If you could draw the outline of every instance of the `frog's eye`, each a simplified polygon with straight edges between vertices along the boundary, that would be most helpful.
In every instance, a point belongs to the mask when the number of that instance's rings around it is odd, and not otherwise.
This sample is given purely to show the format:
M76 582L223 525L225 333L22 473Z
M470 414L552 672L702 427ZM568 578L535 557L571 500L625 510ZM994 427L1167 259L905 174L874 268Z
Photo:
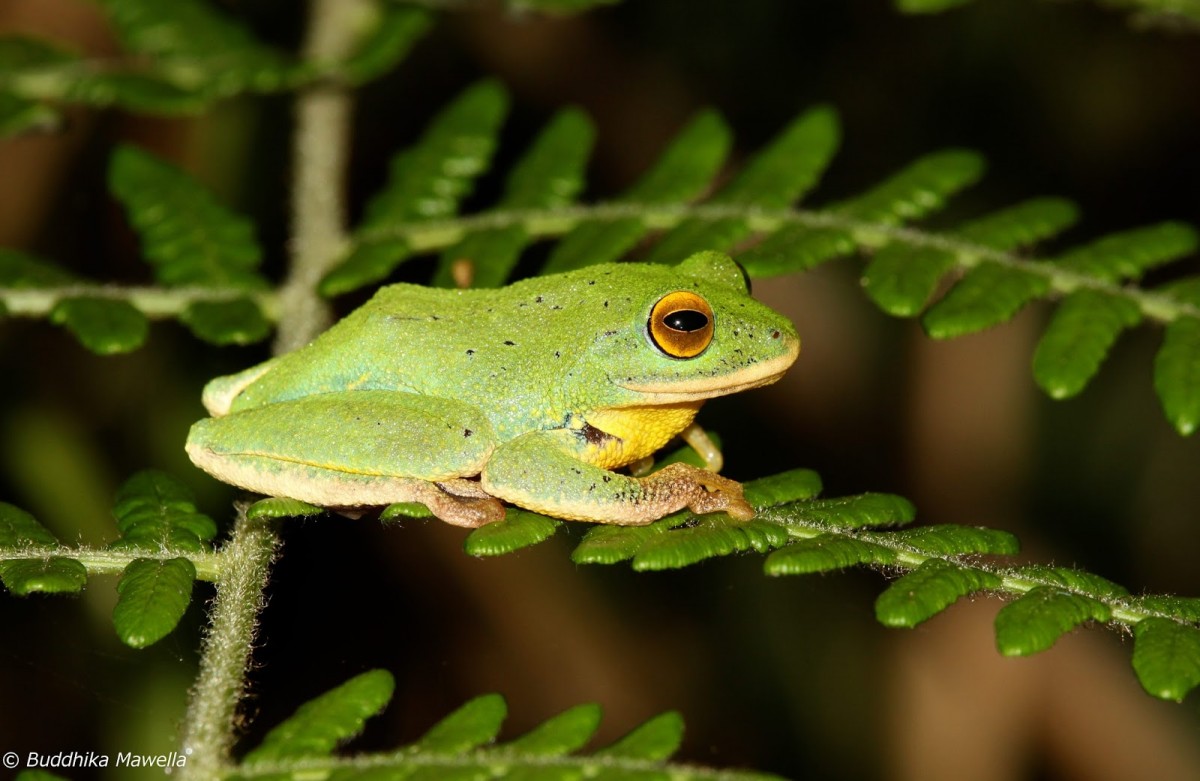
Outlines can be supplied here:
M677 358L689 358L697 356L707 348L713 337L713 311L705 299L691 291L677 291L668 294L658 301L652 309L648 325L649 334L656 347L669 356Z

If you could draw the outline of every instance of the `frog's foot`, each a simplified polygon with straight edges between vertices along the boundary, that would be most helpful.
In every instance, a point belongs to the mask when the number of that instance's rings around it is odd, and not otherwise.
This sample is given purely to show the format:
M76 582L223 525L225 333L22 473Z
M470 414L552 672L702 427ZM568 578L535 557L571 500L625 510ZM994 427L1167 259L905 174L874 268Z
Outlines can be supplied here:
M415 500L424 504L439 520L452 525L468 528L477 528L483 525L503 519L505 515L504 505L497 499L484 492L476 481L457 479L438 483L427 483L428 490Z
M742 484L707 470L680 463L675 463L639 480L645 488L647 497L653 502L672 504L677 502L698 514L722 512L739 521L747 521L754 517L755 512L744 498Z

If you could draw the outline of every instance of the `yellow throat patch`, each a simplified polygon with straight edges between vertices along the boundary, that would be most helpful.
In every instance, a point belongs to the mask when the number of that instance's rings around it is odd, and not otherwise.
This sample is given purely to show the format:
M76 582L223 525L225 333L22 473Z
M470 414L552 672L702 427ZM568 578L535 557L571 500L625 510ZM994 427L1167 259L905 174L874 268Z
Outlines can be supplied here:
M598 443L589 445L584 454L584 462L606 469L613 469L630 464L657 451L692 422L704 400L696 400L666 405L601 409L586 415L588 424L611 436Z

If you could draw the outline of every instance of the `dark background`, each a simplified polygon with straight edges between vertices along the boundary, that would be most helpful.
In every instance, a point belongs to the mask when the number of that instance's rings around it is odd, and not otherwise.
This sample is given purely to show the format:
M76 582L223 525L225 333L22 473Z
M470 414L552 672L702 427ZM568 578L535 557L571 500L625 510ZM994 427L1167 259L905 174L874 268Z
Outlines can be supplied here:
M498 690L510 701L509 737L575 703L598 700L606 709L602 743L661 710L680 709L688 723L684 760L757 768L797 778L1163 779L1200 777L1195 696L1176 706L1145 696L1128 666L1130 643L1106 630L1075 632L1035 659L1005 660L993 650L994 599L961 604L910 633L875 624L871 603L886 582L875 572L767 580L758 556L733 557L662 575L573 565L567 557L578 527L539 547L494 561L461 554L462 530L419 521L393 526L328 518L289 525L270 588L247 706L247 746L306 699L372 666L397 675L397 697L358 745L384 749L412 739L467 697ZM633 181L696 110L717 107L736 131L735 166L806 107L827 101L841 112L843 146L808 207L850 196L925 153L954 145L979 149L990 161L988 176L930 224L941 227L1033 195L1067 195L1082 207L1081 223L1045 252L1164 218L1199 223L1200 33L1131 29L1127 17L1094 4L983 0L943 17L900 17L882 0L832 2L642 0L559 21L509 16L490 6L448 14L396 72L362 90L349 185L355 214L385 176L388 156L416 138L430 115L470 82L492 73L512 91L514 105L494 170L467 205L483 209L498 192L504 171L557 107L581 105L599 126L587 198L606 199ZM1037 390L1027 365L1050 308L1036 305L1008 326L950 343L931 343L915 324L882 316L856 288L862 262L852 259L800 276L756 282L755 293L794 319L805 343L798 365L779 386L708 405L700 422L724 435L728 474L742 480L803 465L820 471L830 496L881 489L913 498L922 522L984 524L1018 532L1026 559L1082 566L1140 591L1200 594L1198 444L1171 431L1152 392L1151 366L1161 329L1146 325L1123 338L1095 383L1076 400L1053 403ZM0 332L5 379L0 384L0 497L29 510L67 541L99 544L112 537L111 496L123 479L147 465L168 470L196 489L203 509L227 524L234 492L196 471L181 451L205 379L261 361L268 347L218 348L198 343L175 323L155 323L147 346L128 356L96 358L47 323L6 320ZM134 239L102 183L113 144L136 142L179 163L256 221L276 279L286 258L289 100L275 97L230 101L200 119L159 119L77 110L63 135L0 142L0 245L26 249L99 281L146 282ZM109 627L113 579L95 578L82 598L0 598L0 750L171 750L193 668L208 587L201 586L182 628L148 652L122 648ZM116 49L94 6L73 0L4 0L0 28L45 35L100 56ZM291 1L222 3L274 44L293 47L302 27ZM416 260L395 278L425 279L432 265ZM1194 259L1153 278L1193 272Z

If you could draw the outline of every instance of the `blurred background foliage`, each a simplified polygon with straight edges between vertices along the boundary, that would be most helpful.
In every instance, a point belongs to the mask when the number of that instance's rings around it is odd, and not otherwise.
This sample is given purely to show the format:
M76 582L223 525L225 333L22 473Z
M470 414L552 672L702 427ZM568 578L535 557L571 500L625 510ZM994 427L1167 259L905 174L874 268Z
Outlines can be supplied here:
M600 738L609 739L658 711L677 707L688 720L685 760L754 767L802 779L1179 779L1200 777L1197 695L1178 707L1144 695L1114 634L1079 631L1033 659L1004 659L994 651L991 599L960 605L911 633L876 625L870 605L881 584L874 573L765 580L756 558L722 560L665 575L571 565L563 539L492 561L461 554L462 531L431 522L388 526L327 518L287 528L252 675L247 746L304 700L372 666L397 675L397 699L359 745L379 749L413 737L465 699L488 690L507 695L513 735L567 706L594 699L607 710ZM829 101L841 112L846 139L813 203L850 195L925 152L949 146L973 146L990 160L990 174L943 216L950 221L1037 194L1069 196L1084 212L1065 242L1174 217L1200 225L1200 34L1132 30L1124 16L1089 3L984 0L940 17L900 17L884 0L695 2L629 2L564 20L509 15L490 3L447 14L398 70L361 91L349 187L356 210L383 181L389 154L415 139L430 114L480 75L495 74L515 96L498 161L473 198L491 203L513 158L558 106L578 104L598 122L589 197L602 200L631 182L696 109L713 105L728 118L740 151L756 149L804 106ZM856 289L860 263L844 260L808 274L756 283L754 293L794 319L805 343L799 364L779 386L710 404L701 420L724 436L729 475L744 479L802 465L821 472L829 494L890 490L915 500L921 522L984 524L1018 532L1031 559L1078 565L1140 590L1200 595L1200 440L1179 438L1164 419L1147 378L1161 331L1145 326L1122 340L1096 381L1076 400L1055 403L1036 390L1028 365L1045 310L1035 307L1001 329L947 343L930 342L913 322L888 320ZM205 380L263 359L267 347L217 348L198 342L176 323L155 323L147 346L132 354L100 359L46 324L8 319L0 330L6 381L0 385L0 496L31 511L64 540L98 544L112 537L111 496L123 478L148 465L171 471L195 489L206 512L229 521L234 492L192 469L181 447ZM287 230L289 100L276 97L227 101L197 119L159 119L75 109L65 133L0 142L0 246L23 248L98 279L135 283L148 279L129 228L103 186L108 154L117 142L137 143L180 164L257 222L273 277L281 275ZM0 750L171 750L194 664L204 599L196 600L181 630L147 652L122 647L109 626L113 589L92 586L81 599L0 599ZM0 30L46 36L98 56L116 47L97 8L81 0L3 0ZM223 0L265 40L292 48L303 23L290 0ZM405 265L403 279L428 279L431 262Z

